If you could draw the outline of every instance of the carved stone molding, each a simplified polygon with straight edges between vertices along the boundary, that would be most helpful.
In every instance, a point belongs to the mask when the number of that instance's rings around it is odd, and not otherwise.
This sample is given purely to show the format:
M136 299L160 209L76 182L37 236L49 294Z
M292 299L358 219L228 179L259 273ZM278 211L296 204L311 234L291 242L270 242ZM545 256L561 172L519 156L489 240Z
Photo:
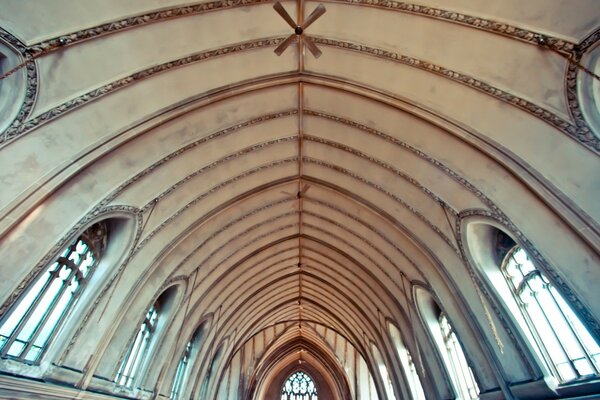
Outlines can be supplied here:
M386 188L354 172L336 165L329 163L325 161L308 157L304 157L303 162L330 169L337 172L350 177L373 188L384 195L392 199L406 208L430 228L438 234L442 240L447 243L450 248L456 253L458 251L452 242L440 229L421 213L413 207L409 205L399 196ZM328 145L332 145L332 142L324 141L320 143ZM305 136L305 140L311 140L311 137ZM390 172L395 173L395 171Z
M365 45L334 39L310 36L312 40L318 44L348 50L365 54L415 68L441 76L486 94L520 109L542 120L595 152L600 153L600 138L588 133L577 118L574 118L576 124L571 123L552 112L532 102L510 93L474 77L425 61L390 51ZM569 63L569 71L574 68L573 82L574 92L576 95L576 78L578 70L574 63ZM571 101L568 101L572 108Z
M38 86L38 78L37 67L34 62L30 62L25 65L26 77L25 97L18 113L15 118L5 131L0 133L0 144L5 140L4 138L7 134L7 132L18 128L25 122L30 115L37 98ZM22 60L31 60L32 57L25 45L21 43L18 39L8 32L0 28L0 42L6 43L21 55Z
M418 15L447 22L459 24L489 32L498 34L537 45L538 32L532 31L505 23L453 11L445 10L433 7L392 0L328 0L333 3L348 4L365 6L391 10ZM566 53L570 53L576 44L554 37L547 37L548 43L553 49Z
M148 242L171 222L182 215L185 211L202 200L224 188L250 176L284 164L297 163L297 157L291 157L269 163L247 171L232 178L226 180L210 188L205 192L188 203L171 215L151 232L147 235L143 239L134 250L134 254L137 254ZM296 136L278 140L263 144L260 146L253 146L249 152L257 149L254 147L264 147L285 141L297 141Z
M113 21L100 25L50 39L31 46L31 51L36 53L63 46L72 45L86 40L90 40L96 38L123 30L142 26L147 24L159 22L177 18L196 15L239 7L264 4L272 2L269 0L217 0L215 1L202 2L183 6L166 8Z
M518 228L514 223L501 213L493 213L487 210L473 209L461 211L458 216L456 224L461 251L465 251L465 247L460 236L460 224L463 219L474 216L484 217L495 221L504 227L518 238L518 242L524 247L528 255L534 259L536 266L540 267L550 278L555 285L560 288L561 293L565 296L569 303L574 306L575 310L585 322L587 326L593 330L596 337L600 337L600 325L586 306L581 302L561 276L546 260L540 252L535 246ZM489 301L489 293L478 277L476 277L479 286L485 294ZM474 273L471 266L467 265L471 272Z
M481 191L457 173L439 161L428 154L390 135L375 129L343 117L309 109L304 109L304 115L311 115L326 119L352 127L377 136L414 154L425 161L433 165L454 180L463 186L481 200L487 206L494 211L498 211L498 207ZM443 204L454 213L457 212L432 192L413 179L412 183L439 204ZM340 149L350 151L354 150L349 147L342 144L336 144ZM399 175L404 180L405 176ZM326 140L324 139L314 138L320 140Z
M24 120L17 124L15 123L0 136L0 145L17 138L37 128L42 125L55 119L86 104L118 90L129 86L139 81L170 70L217 57L229 54L268 47L275 46L281 42L282 38L265 38L252 41L235 44L215 49L197 53L181 58L163 63L143 70L109 83L70 100L43 113L25 122ZM31 63L27 65L35 65Z
M358 218L355 214L347 212L336 205L335 204L311 198L308 198L304 201L313 202L322 206L329 208L362 225L369 229L404 257L411 265L414 269L420 272L420 268L397 244L397 243L389 238L375 226L367 222L363 219ZM382 253L382 254L390 264L395 266L399 271L400 269L394 261ZM308 215L314 215L312 212L306 211L302 211ZM324 217L319 217L324 219Z
M569 110L576 126L574 133L580 141L588 143L596 152L600 153L600 132L594 133L584 117L580 103L580 98L578 92L578 78L581 72L578 65L587 51L600 41L600 29L598 29L582 41L577 47L569 63L566 75L566 91Z
M114 21L50 39L31 46L32 52L39 52L96 38L108 34L149 24L177 18L202 14L209 12L225 10L240 7L258 5L271 3L271 0L219 0L192 4L186 6L166 8ZM329 0L333 3L346 4L379 8L413 14L467 26L485 31L502 35L537 45L537 39L539 33L505 23L457 12L415 4L390 0ZM570 53L576 44L554 37L547 37L548 44L558 51Z
M159 167L184 153L193 149L196 147L216 138L221 138L238 131L243 128L248 127L278 118L297 115L297 110L293 109L259 116L223 129L205 136L182 147L155 162L124 182L120 185L102 200L100 202L98 206L101 207L110 203L121 193L128 187L149 174ZM199 174L206 169L209 169L223 162L230 160L235 155L230 155L225 158L214 162L190 175L174 185L158 196L159 200L170 193L179 185ZM153 205L151 201L142 207L142 211L146 211ZM237 156L245 154L246 150L242 150L237 153Z

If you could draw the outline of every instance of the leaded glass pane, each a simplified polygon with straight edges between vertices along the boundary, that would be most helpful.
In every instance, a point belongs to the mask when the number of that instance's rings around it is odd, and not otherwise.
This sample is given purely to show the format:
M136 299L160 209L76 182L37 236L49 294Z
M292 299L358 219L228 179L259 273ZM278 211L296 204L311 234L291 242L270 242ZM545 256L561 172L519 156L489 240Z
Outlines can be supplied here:
M37 362L70 308L76 299L81 287L85 284L85 278L89 276L98 263L106 247L107 231L104 223L97 223L87 230L61 253L31 284L17 300L10 311L0 321L0 356L7 357L23 361Z
M512 292L516 299L521 311L549 364L561 380L566 381L591 376L598 375L599 371L600 348L560 293L555 289L545 275L537 269L525 251L520 246L515 246L507 255L504 261L502 270Z
M284 384L282 389L281 400L318 400L316 388L312 379L305 372L298 371L291 375Z

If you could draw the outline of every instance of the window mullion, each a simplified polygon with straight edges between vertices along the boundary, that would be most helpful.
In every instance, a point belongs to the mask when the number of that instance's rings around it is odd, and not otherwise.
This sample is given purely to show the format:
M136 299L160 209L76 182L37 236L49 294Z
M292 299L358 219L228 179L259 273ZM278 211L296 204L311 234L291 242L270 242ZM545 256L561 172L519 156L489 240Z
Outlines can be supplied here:
M548 325L560 348L566 359L573 370L577 373L577 371L574 367L574 365L565 347L564 346L560 337L555 330L552 323L544 311L544 309L538 299L536 291L530 286L529 280L527 280L527 285L532 294L533 297L537 305L540 310L540 312Z
M20 358L24 358L30 350L42 330L42 328L60 301L64 295L76 272L71 269L69 274L66 279L62 281L61 287L58 292L55 296L50 305L46 310L43 316L40 321L35 328L25 348L21 353ZM71 304L72 298L67 305ZM57 275L56 279L60 279ZM62 319L62 315L60 319Z
M583 343L582 339L572 325L560 305L557 301L553 294L550 290L546 288L547 291L552 300L559 311L565 323L569 328L572 334L576 339L577 344L583 354L585 358L591 366L595 373L599 373L593 362L588 352L582 344ZM578 377L582 376L572 359L568 357L572 367L577 373Z
M5 357L10 348L20 334L24 327L25 327L31 316L35 311L51 286L56 279L60 279L59 276L60 269L65 265L57 261L57 268L53 271L46 272L52 275L44 285L17 325L4 345L1 356ZM17 358L21 359L21 355ZM22 350L21 354L23 354Z

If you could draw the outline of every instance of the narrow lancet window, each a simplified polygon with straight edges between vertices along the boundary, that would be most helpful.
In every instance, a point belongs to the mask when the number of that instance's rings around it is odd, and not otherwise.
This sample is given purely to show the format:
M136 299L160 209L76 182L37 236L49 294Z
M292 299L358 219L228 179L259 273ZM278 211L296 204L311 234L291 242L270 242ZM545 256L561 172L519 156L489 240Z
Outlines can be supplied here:
M120 367L115 380L117 384L127 387L131 387L145 355L156 328L158 317L158 301L148 310L144 319Z
M439 322L450 365L450 372L461 399L474 399L478 398L479 390L472 371L467 362L461 345L446 315L442 312L439 316Z

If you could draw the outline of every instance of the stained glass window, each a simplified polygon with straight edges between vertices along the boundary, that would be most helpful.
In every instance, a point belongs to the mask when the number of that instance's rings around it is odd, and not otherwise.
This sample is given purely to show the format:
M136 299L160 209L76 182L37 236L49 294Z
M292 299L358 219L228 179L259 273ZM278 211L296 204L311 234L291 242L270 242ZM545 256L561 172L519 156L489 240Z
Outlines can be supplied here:
M544 274L535 267L524 250L520 246L516 246L508 252L504 260L502 271L522 313L539 345L540 349L559 379L566 381L599 375L600 367L600 348L567 302L551 283Z
M43 353L77 298L81 293L95 269L106 247L107 235L107 229L104 223L97 223L92 226L74 241L38 276L6 315L0 320L0 355L4 358L9 358L32 363L39 361Z
M318 400L317 394L317 390L312 379L304 372L299 371L292 374L285 382L282 389L281 400Z

